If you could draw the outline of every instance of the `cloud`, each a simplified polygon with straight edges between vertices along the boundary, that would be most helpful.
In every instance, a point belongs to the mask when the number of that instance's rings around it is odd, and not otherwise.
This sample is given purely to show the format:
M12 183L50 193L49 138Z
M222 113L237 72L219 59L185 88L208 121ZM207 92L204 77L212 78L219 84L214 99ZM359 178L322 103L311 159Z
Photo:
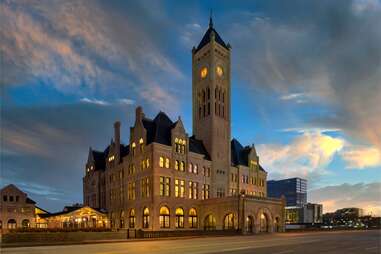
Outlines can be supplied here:
M258 145L257 148L261 163L268 171L270 174L270 178L293 177L298 176L306 178L312 178L327 173L326 168L331 162L336 154L338 154L344 146L345 142L342 138L337 137L333 137L323 133L310 131L298 135L288 144L266 144Z
M104 106L109 105L109 103L103 100L91 99L84 97L85 98L81 98L80 101L86 103L94 104Z
M346 183L339 185L332 186L328 186L321 188L312 190L308 193L309 197L308 198L310 202L317 203L322 203L323 207L324 213L328 212L332 212L338 209L348 207L356 207L363 208L366 214L370 214L381 216L381 182L374 182L372 183L364 183L350 184Z
M352 169L363 169L365 168L381 166L381 151L375 147L356 146L352 146L349 148L344 150L341 154L342 158L346 161L347 165L347 168Z
M131 99L123 98L122 99L118 99L118 101L120 104L131 105L135 104L135 101Z
M4 87L40 84L51 87L64 94L91 97L136 97L160 84L162 90L161 99L162 110L173 109L172 104L177 98L174 94L181 90L177 84L182 83L184 76L177 66L163 48L167 23L165 14L159 15L145 7L146 2L126 3L107 5L100 1L24 1L13 1L9 0L1 2L0 7L0 48L4 67L1 83ZM146 104L155 105L156 100L148 96L140 97ZM153 33L154 28L161 29L162 33Z
M381 100L381 31L378 26L381 22L381 10L379 1L322 1L313 2L297 1L281 4L270 0L258 5L255 11L237 11L227 36L232 39L232 44L235 49L236 68L241 78L249 82L257 89L265 90L270 94L280 96L286 101L296 101L304 95L308 95L308 102L314 103L318 108L324 107L329 109L330 114L316 114L310 117L301 119L307 125L318 126L322 128L335 128L342 129L347 135L359 140L364 143L375 145L381 152L381 108L378 104Z
M297 103L303 103L307 102L308 95L307 95L303 93L291 93L280 96L280 99L286 101L295 101Z

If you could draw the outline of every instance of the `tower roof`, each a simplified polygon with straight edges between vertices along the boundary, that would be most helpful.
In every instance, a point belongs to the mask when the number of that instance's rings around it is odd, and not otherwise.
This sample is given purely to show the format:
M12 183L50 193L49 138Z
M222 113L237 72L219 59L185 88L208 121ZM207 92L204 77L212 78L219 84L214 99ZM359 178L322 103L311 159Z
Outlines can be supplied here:
M210 42L211 38L211 33L213 32L215 36L215 41L223 47L228 50L229 50L229 46L224 42L213 26L213 22L212 17L210 17L209 26L202 39L197 47L195 52L199 51L202 48Z

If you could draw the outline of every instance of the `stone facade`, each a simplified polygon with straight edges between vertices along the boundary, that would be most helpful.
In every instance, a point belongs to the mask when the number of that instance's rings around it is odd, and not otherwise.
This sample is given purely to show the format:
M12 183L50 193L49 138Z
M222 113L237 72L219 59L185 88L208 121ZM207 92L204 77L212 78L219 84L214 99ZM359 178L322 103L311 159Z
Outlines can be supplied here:
M84 204L94 208L107 210L111 226L115 228L132 228L152 231L167 230L233 229L245 232L263 232L284 231L284 199L268 199L266 181L267 173L260 164L254 145L244 147L235 139L231 140L231 117L230 100L231 96L230 67L230 45L224 43L210 22L209 27L197 48L192 49L193 137L187 134L180 117L174 122L162 111L153 119L146 117L141 107L136 108L135 124L130 129L129 145L120 144L120 122L114 123L114 138L109 146L102 152L90 149L83 180Z
M0 204L0 229L6 231L10 229L34 227L35 221L35 202L27 197L27 194L23 192L14 185L12 184L6 186L0 190L0 198L1 196Z

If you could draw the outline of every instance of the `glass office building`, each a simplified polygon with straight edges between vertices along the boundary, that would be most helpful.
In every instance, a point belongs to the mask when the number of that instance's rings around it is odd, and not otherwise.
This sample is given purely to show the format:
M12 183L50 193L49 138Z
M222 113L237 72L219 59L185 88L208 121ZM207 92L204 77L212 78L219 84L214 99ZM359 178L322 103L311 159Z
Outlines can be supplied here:
M288 178L290 179L277 180L273 180L267 181L268 197L280 198L283 194L286 198L287 203L286 206L290 206L303 207L307 202L307 180L299 178Z

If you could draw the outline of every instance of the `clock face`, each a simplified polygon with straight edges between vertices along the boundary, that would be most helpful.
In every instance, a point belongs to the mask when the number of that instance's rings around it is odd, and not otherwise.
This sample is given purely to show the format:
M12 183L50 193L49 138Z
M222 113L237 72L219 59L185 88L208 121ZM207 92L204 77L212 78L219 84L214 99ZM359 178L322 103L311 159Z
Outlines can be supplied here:
M201 76L201 78L205 78L206 77L208 73L208 69L205 67L204 66L201 70L200 74Z
M220 78L223 74L223 70L221 66L217 66L216 71L217 74Z

